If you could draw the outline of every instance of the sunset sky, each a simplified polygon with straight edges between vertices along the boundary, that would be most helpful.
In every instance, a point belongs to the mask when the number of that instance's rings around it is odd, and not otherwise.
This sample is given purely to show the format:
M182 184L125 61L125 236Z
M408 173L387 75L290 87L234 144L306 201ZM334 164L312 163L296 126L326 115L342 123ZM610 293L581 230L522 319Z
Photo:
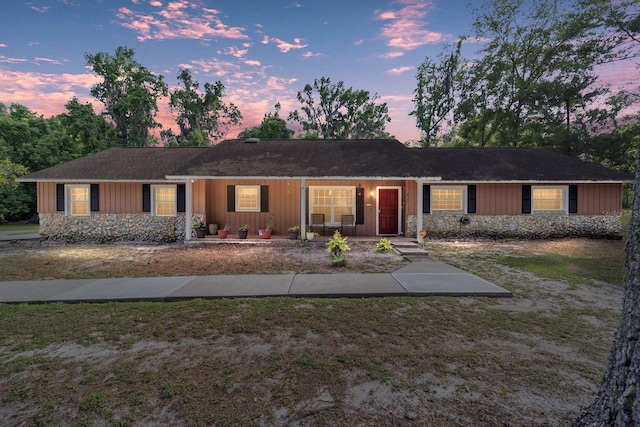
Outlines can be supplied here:
M307 84L324 75L335 82L343 80L346 86L377 93L388 106L392 120L387 130L403 142L420 138L414 118L407 114L413 109L412 94L416 84L416 67L428 56L435 58L444 44L470 32L470 18L466 0L300 0L296 1L192 0L3 0L0 4L0 100L3 104L19 103L46 117L63 112L65 103L75 96L82 102L92 102L99 113L103 107L89 95L90 87L99 80L86 65L84 53L113 52L119 46L133 47L138 61L152 71L163 75L171 90L175 89L180 68L189 68L198 83L221 81L226 87L226 101L238 106L244 118L239 129L231 129L227 137L235 137L239 130L259 124L264 116L279 101L284 115L300 106L294 96ZM619 63L603 71L603 78L618 85L637 80L638 72L631 63ZM166 99L161 101L159 120L167 127L177 128ZM481 46L470 43L464 53L469 57Z

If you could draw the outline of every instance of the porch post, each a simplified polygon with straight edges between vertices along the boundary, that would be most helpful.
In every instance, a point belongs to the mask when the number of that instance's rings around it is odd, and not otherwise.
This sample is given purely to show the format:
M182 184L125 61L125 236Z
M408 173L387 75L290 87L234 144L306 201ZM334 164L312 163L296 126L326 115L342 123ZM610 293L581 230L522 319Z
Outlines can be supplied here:
M424 243L424 240L422 236L420 236L420 231L423 227L423 197L422 193L423 187L423 182L416 179L417 187L417 194L416 201L417 199L416 226L416 233L417 239L420 244Z
M306 208L306 179L302 177L301 182L301 187L300 192L301 190L300 199L301 203L300 210L301 214L300 223L300 236L303 241L306 237L306 215L307 217Z
M188 179L185 184L185 241L191 240L192 214L192 180Z

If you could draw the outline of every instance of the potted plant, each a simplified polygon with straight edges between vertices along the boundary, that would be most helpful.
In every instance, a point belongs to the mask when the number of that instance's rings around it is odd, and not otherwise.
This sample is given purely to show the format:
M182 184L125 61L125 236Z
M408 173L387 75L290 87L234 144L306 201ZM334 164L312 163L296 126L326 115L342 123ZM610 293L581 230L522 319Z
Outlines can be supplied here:
M308 232L310 231L306 232L306 239L310 241L314 239L315 237L319 236L319 234L315 232Z
M218 230L218 237L221 239L226 239L228 234L229 228L230 228L228 225Z
M273 228L275 225L275 223L272 216L272 218L266 226L262 233L262 238L266 239L270 239L272 234Z
M238 238L241 239L246 239L248 234L249 226L246 224L238 228Z
M288 228L289 238L291 240L297 240L298 234L300 229L301 228L297 225L293 226Z
M192 226L193 230L195 230L197 239L198 238L203 238L205 237L206 229L205 224L202 218L198 216L194 217Z

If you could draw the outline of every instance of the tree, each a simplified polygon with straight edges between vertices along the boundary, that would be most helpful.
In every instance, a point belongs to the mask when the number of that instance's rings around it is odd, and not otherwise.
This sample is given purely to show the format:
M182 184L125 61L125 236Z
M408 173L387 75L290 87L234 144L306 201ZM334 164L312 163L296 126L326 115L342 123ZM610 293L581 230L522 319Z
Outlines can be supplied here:
M0 223L10 220L18 220L31 211L31 198L24 185L19 185L14 179L29 172L24 166L14 163L8 159L0 159Z
M300 123L304 131L308 133L317 132L322 138L329 139L386 138L391 137L385 130L386 123L391 121L386 103L376 104L377 94L371 96L368 91L345 88L344 82L340 81L336 84L332 84L329 78L322 77L313 81L313 85L307 84L302 91L297 93L297 99L302 104L301 111L296 110L290 113L288 119Z
M574 427L591 426L623 426L640 425L640 151L636 145L635 158L635 175L629 227L626 246L626 271L624 281L624 293L621 319L615 335L608 363L596 398L582 413L574 423ZM578 17L583 23L589 16L605 30L613 31L612 37L607 37L608 42L618 41L622 43L616 46L627 52L640 48L640 16L637 6L637 1L626 1L612 2L601 0L586 0L581 2L584 15ZM633 137L637 145L640 137L636 127ZM635 41L635 46L627 44Z
M568 20L569 13L562 9L564 2L557 0L526 2L522 0L490 0L480 9L473 9L474 18L472 38L489 40L478 53L478 58L471 61L463 61L457 54L459 50L442 55L439 63L427 59L419 69L418 84L415 94L416 108L414 112L418 125L429 143L440 132L444 117L451 117L451 107L459 138L465 143L482 146L489 145L514 146L548 145L570 154L581 154L585 149L584 143L575 145L576 137L583 128L599 98L606 91L593 85L597 78L593 68L608 57L611 49L602 41L587 37L591 27Z
M238 138L262 138L285 139L290 139L295 132L292 130L287 128L287 122L278 115L281 108L280 102L274 105L275 111L274 113L268 112L264 117L260 125L249 129L246 129L239 133Z
M180 129L180 135L175 137L179 145L192 145L196 143L201 144L200 136L205 135L206 145L210 144L209 138L216 140L223 138L226 134L229 126L234 125L239 125L242 118L240 111L233 103L225 104L222 100L225 88L220 81L213 83L204 83L205 94L201 95L198 91L199 83L193 81L190 71L183 69L178 76L178 80L184 85L184 89L178 89L171 93L170 100L170 108L178 113L177 122ZM196 138L189 139L190 133L197 131L201 134Z
M101 151L114 146L118 144L116 129L101 116L95 113L92 105L88 103L82 105L75 97L64 105L67 112L56 116L61 125L72 140L77 146L75 150L78 155L82 156Z
M114 57L104 51L93 55L86 52L85 57L88 64L98 76L102 77L103 81L93 86L90 93L105 105L105 114L111 118L115 125L121 145L126 146L143 146L152 145L154 140L150 136L149 129L162 127L155 119L158 111L157 100L162 96L167 96L168 90L162 75L156 75L143 66L134 59L135 50L120 46L116 49Z
M434 144L443 127L451 128L453 124L453 113L455 105L456 88L460 79L461 72L459 68L461 41L457 43L453 52L444 51L440 56L439 61L435 62L428 58L417 68L417 86L414 92L414 98L415 110L408 113L416 118L417 126L421 131L422 137L420 143L425 148Z

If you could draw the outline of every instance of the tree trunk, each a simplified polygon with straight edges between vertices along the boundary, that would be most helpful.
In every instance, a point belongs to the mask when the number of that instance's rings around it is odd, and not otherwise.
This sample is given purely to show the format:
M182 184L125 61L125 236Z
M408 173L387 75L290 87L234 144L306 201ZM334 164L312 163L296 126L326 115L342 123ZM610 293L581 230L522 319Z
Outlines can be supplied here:
M640 337L640 199L640 148L637 153L636 168L630 226L626 248L626 267L622 313L622 317L616 333L607 368L595 401L583 411L579 418L574 422L573 426L640 426L640 345L638 341Z

